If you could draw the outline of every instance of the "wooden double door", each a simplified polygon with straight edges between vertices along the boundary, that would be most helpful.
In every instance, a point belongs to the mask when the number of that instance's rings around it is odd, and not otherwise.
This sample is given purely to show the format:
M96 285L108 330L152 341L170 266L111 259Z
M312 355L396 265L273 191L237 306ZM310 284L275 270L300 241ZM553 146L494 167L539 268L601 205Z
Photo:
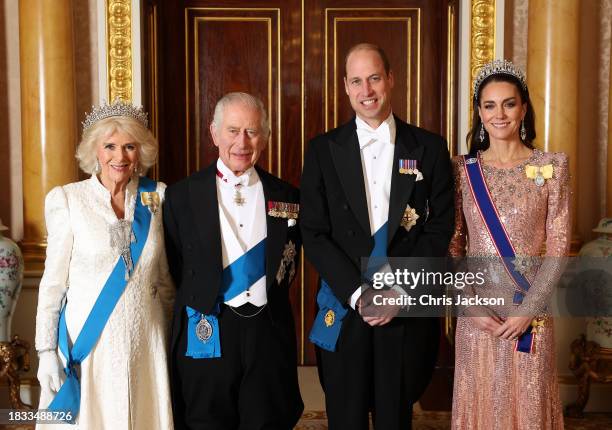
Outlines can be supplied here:
M344 56L349 47L362 41L380 45L388 54L395 77L393 111L406 121L446 136L453 150L455 117L453 113L454 49L456 30L453 0L250 0L148 0L145 4L146 103L153 114L153 124L160 140L159 178L170 184L204 167L218 156L208 130L216 101L226 92L243 91L259 96L266 106L272 131L268 145L259 162L267 170L298 186L305 150L309 139L350 119L353 114L343 86ZM292 300L296 317L300 363L309 365L315 362L314 350L307 339L316 308L317 274L307 262L302 262L300 274L293 286Z

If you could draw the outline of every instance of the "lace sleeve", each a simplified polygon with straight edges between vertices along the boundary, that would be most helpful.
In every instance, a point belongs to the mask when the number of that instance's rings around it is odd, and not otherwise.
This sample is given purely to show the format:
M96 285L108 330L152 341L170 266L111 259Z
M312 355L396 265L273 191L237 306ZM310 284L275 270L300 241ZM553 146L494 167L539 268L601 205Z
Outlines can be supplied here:
M47 247L44 273L40 283L36 321L35 348L39 351L55 349L57 345L57 330L60 310L68 287L68 278L73 240L68 203L64 190L60 187L56 187L49 192L45 201L45 216L47 232Z
M554 288L559 281L565 267L571 237L569 164L567 155L563 153L554 154L553 163L554 169L553 178L548 180L549 193L546 224L546 253L542 263L537 272L531 287L514 313L524 315L537 315L545 311Z

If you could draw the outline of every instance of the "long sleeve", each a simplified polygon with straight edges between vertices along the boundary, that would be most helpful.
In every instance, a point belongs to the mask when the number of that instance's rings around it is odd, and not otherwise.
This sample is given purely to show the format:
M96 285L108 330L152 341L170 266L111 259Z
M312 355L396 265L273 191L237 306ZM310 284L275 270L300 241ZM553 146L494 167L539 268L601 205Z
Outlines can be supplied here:
M46 226L48 234L45 267L44 273L40 283L36 321L35 348L39 351L53 349L57 347L57 330L60 310L68 287L69 268L71 259L73 240L68 203L64 190L60 187L56 187L49 192L45 201L45 214Z
M168 261L166 252L164 235L162 233L161 237L159 263L159 270L157 279L155 281L156 285L156 289L159 294L164 313L164 315L169 327L172 316L172 311L175 295L175 288L172 277L170 273ZM158 189L163 199L165 192L165 184L160 183Z
M467 235L467 230L465 217L463 211L463 202L461 178L463 169L462 165L463 161L463 157L455 157L452 161L452 165L454 181L454 191L455 227L454 232L449 245L449 255L452 257L463 257L466 255Z
M347 303L354 291L361 283L361 273L359 268L351 259L332 239L330 212L325 195L326 191L320 164L318 160L315 146L312 142L306 153L302 175L300 194L300 225L305 255L312 263L321 276L329 285L338 299L343 303Z
M180 288L182 277L182 270L183 266L182 255L182 247L180 241L180 236L173 211L172 202L167 189L163 203L163 217L164 233L165 255L166 255L170 273L176 288Z
M537 272L531 287L525 296L522 303L513 314L530 315L536 315L542 312L547 307L550 297L564 270L570 243L571 235L570 202L570 193L569 162L566 154L559 153L554 156L553 164L554 168L553 178L548 180L549 194L548 199L546 225L546 253L542 263Z

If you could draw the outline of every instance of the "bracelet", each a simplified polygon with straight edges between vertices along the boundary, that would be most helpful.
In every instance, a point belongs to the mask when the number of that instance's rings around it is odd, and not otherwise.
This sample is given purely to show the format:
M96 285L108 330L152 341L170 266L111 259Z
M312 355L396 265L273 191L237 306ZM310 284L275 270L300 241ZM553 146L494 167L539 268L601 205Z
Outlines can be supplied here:
M56 350L56 348L47 348L49 349L38 350L36 351L39 357L40 357L40 355L44 353L53 351L54 353Z

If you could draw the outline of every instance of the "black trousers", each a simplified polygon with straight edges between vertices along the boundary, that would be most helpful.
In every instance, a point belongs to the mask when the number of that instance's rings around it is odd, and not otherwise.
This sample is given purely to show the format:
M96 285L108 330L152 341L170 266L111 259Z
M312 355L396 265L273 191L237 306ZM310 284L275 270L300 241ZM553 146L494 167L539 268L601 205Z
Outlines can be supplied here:
M417 318L396 318L383 327L372 327L365 323L357 312L350 310L343 323L336 351L330 352L317 348L319 374L325 397L329 430L367 430L369 426L368 416L371 412L375 430L411 430L413 404L417 401L430 379L436 360L439 329L434 321Z
M231 308L223 305L219 317L219 328L221 344L221 357L212 359L195 359L185 356L187 318L184 314L178 346L175 350L173 360L175 364L173 383L176 403L181 403L175 410L175 428L180 429L217 430L288 430L295 426L303 410L303 403L300 395L297 376L294 326L284 327L273 324L267 308L251 318L240 316ZM235 309L243 315L252 315L260 309L248 304Z

